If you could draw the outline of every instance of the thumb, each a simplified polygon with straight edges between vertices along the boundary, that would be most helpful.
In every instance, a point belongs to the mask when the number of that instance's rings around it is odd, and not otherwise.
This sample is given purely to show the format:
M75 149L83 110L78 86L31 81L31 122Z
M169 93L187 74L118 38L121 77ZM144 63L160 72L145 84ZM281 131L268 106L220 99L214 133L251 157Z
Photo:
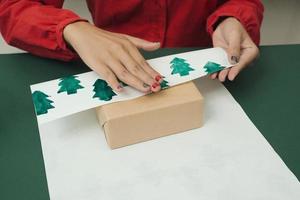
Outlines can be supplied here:
M229 80L233 81L240 71L252 62L258 57L259 53L259 49L253 44L253 45L254 46L243 49L242 54L241 54L239 63L232 67L229 72L228 77Z
M229 41L229 45L227 51L230 63L233 65L237 64L239 62L240 58L241 39L241 36L239 35L232 34L230 37Z
M160 43L158 42L152 42L138 38L131 36L126 35L125 37L134 44L137 48L142 49L148 51L152 51L156 50L160 48Z

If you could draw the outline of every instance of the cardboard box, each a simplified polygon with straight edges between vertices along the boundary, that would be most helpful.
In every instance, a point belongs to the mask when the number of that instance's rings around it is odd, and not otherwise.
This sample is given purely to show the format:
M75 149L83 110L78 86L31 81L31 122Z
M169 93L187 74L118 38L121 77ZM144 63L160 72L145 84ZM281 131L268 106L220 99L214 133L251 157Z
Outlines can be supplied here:
M158 93L148 95L131 100L104 105L96 108L97 115L101 126L103 127L108 145L113 149L165 136L185 131L187 130L201 127L203 122L203 98L193 82L189 82L166 89Z

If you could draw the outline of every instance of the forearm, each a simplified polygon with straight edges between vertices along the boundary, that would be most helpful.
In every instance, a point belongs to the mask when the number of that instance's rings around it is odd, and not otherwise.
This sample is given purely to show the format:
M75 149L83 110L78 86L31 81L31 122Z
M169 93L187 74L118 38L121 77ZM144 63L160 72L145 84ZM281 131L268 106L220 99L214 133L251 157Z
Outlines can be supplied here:
M0 3L0 29L3 37L7 43L27 51L36 55L63 60L69 60L75 57L75 53L68 49L63 37L63 30L65 26L76 21L83 20L78 16L70 11L55 7L54 5L45 5L38 1L18 0L20 1L6 0L2 0Z

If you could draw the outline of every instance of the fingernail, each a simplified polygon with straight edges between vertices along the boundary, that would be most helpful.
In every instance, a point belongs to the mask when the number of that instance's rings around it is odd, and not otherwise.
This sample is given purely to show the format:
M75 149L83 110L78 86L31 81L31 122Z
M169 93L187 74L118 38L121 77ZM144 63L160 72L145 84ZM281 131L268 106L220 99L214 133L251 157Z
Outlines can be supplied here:
M118 91L121 91L123 87L120 85L118 85L117 88Z
M154 88L154 89L160 85L160 84L156 82L152 84L152 88Z
M155 78L155 80L159 82L162 78L160 75L157 75Z
M231 56L231 64L237 64L239 62L239 58L236 56Z

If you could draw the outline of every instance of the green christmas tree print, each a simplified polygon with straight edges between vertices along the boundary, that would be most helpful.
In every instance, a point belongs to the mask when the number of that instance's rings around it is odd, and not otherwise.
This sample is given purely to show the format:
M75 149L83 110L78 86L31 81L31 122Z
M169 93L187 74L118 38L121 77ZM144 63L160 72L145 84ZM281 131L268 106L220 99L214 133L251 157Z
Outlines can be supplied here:
M99 98L101 100L107 101L111 100L113 96L116 96L116 94L115 94L110 86L108 86L107 82L101 79L97 79L95 83L93 84L94 88L93 90L95 93L93 97L94 98Z
M77 93L77 90L80 89L85 88L79 84L81 82L75 78L77 78L77 76L72 75L67 77L61 78L59 84L60 88L57 93L66 92L67 92L68 95Z
M171 68L173 69L171 73L173 76L173 74L177 74L177 73L181 75L179 76L184 76L189 75L190 70L191 71L194 71L194 69L190 67L190 64L186 63L186 60L184 59L175 57L170 63L171 65L172 63Z
M169 87L168 82L169 81L164 80L160 83L161 89L165 89Z
M211 62L209 61L204 67L205 71L207 74L211 74L219 71L224 69L226 67L224 67L217 63Z
M46 94L40 91L34 91L32 95L32 97L34 105L36 112L37 115L40 115L48 113L48 110L51 109L56 108L52 105L53 101L48 99L49 96Z

